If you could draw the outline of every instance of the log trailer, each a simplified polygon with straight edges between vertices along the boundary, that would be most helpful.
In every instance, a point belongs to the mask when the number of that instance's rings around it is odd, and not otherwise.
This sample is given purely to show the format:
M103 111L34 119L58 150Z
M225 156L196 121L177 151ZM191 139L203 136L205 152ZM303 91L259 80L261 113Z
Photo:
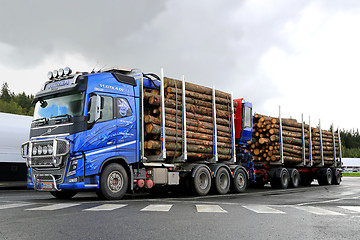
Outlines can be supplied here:
M199 195L207 195L211 189L220 194L231 192L239 193L244 191L249 183L264 182L270 181L273 187L287 188L290 183L296 187L300 181L311 182L314 178L327 180L326 184L338 184L342 180L336 165L318 166L302 165L296 166L287 164L286 158L274 164L258 163L254 165L253 157L245 148L251 140L253 131L252 104L242 99L233 100L232 94L201 86L165 77L162 69L160 78L154 74L145 74L138 70L116 68L104 69L97 72L78 72L73 74L69 67L49 72L48 78L43 87L35 96L35 109L30 131L30 140L21 145L21 152L28 166L27 187L41 191L48 191L57 198L70 198L80 191L95 191L99 197L111 200L120 199L128 192L156 187L184 185Z

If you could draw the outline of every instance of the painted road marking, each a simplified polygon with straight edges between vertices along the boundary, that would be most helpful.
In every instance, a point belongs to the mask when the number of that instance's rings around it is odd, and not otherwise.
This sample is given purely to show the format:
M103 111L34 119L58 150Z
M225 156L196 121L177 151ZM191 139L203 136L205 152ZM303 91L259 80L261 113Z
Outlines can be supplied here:
M141 211L146 211L167 212L170 210L173 205L169 204L151 204L146 207L140 210Z
M25 210L35 211L39 210L50 211L56 210L63 209L79 205L81 204L73 203L62 203L58 204L55 204L47 206L40 207L28 209Z
M26 206L34 204L32 203L11 203L13 204L8 204L0 205L0 209L5 209L14 208Z
M294 208L301 210L302 210L318 215L344 215L344 214L337 212L332 211L321 208L310 206L294 206Z
M196 205L197 212L201 212L205 213L203 212L210 213L227 213L227 211L223 209L218 205Z
M102 205L91 208L82 210L85 211L110 211L121 208L127 206L127 204L104 204Z
M348 210L356 212L360 212L360 206L338 206L338 207Z
M286 213L277 209L272 208L265 205L244 205L243 207L249 210L257 213L266 214L286 214Z

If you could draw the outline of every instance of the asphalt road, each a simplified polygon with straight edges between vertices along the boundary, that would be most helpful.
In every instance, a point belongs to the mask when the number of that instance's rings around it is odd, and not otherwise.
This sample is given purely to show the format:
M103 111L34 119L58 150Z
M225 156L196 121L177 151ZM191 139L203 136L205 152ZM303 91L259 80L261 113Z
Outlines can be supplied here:
M249 189L244 194L212 195L204 197L183 196L151 195L145 194L127 195L122 201L101 201L92 193L80 193L70 200L57 200L48 193L44 192L36 192L19 188L0 188L0 239L134 239L360 239L360 178L354 178L344 177L341 186L318 186L315 181L311 187L282 190L273 190L267 186L263 189Z

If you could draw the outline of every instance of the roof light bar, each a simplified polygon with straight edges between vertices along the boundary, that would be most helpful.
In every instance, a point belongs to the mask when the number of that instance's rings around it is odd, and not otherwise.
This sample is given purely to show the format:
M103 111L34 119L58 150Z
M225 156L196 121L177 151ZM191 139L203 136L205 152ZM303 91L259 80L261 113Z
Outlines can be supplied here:
M61 68L59 70L55 70L48 72L48 76L47 74L48 79L55 79L59 77L59 78L70 75L72 72L72 70L68 67L63 68L65 69Z

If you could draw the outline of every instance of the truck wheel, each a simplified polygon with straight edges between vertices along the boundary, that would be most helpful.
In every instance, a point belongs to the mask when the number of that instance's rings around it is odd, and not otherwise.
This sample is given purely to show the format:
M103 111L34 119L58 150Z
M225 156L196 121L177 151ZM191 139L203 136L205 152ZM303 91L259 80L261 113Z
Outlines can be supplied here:
M126 171L122 165L115 163L111 163L102 171L100 179L100 187L101 195L99 196L103 195L105 199L112 200L118 200L122 198L125 194L128 188L128 176Z
M209 171L206 167L199 167L196 172L193 179L193 186L196 194L202 196L204 196L208 194L210 190L211 186L211 175Z
M51 191L50 194L59 199L69 199L76 195L77 193L77 191L64 190L60 191Z
M320 168L318 171L318 181L319 185L323 186L324 185L330 185L332 184L333 174L332 170L329 168Z
M288 170L290 177L290 187L295 188L297 188L299 186L300 182L300 174L298 170L296 169L290 169Z
M276 188L285 189L288 187L289 183L289 173L287 169L285 168L278 168L277 170L276 168L275 176L273 176L271 182L270 180L271 186L272 188Z
M214 178L215 184L215 189L217 193L222 195L226 194L229 190L230 186L230 177L229 173L226 168L222 167L218 169L215 179Z
M231 186L231 191L235 193L240 193L244 192L247 186L248 178L247 180L247 175L243 169L238 169L235 173Z
M333 177L332 184L336 185L340 185L341 181L341 174L339 170L339 169L334 168L333 170L332 168L333 173Z

